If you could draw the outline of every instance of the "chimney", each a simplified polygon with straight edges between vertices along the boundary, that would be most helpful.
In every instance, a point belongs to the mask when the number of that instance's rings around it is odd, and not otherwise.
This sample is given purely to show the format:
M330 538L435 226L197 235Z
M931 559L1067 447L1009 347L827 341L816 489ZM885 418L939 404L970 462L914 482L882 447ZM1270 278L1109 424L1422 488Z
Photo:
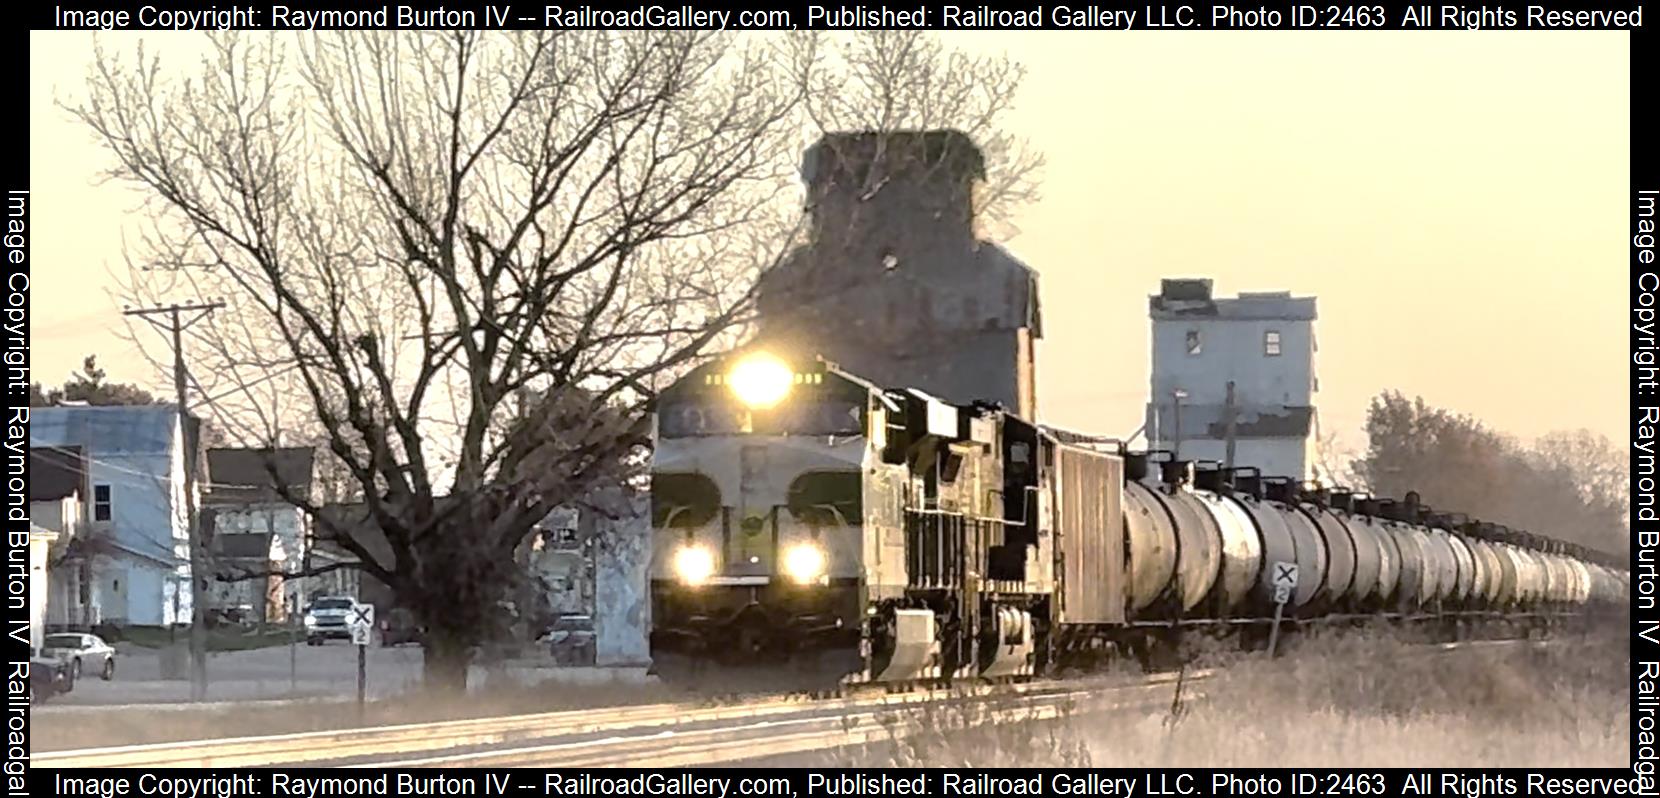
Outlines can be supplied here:
M966 244L973 242L973 186L985 178L984 155L966 134L953 130L845 132L827 134L805 152L801 172L808 189L808 206L813 217L814 241L855 246L867 244L880 248L904 248L919 238L958 238ZM907 253L893 252L901 259Z
M1209 302L1212 298L1213 281L1208 278L1166 278L1161 281L1160 298L1169 301Z

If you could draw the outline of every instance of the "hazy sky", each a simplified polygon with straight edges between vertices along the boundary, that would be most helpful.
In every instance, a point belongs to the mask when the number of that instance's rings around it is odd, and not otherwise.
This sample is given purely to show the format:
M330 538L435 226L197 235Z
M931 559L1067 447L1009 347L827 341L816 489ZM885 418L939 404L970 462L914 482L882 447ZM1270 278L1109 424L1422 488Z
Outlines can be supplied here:
M1045 330L1038 361L1040 415L1063 426L1122 435L1139 427L1147 392L1149 329L1145 299L1165 276L1213 276L1219 293L1281 289L1319 297L1318 407L1325 428L1358 447L1368 397L1390 387L1472 415L1525 438L1555 429L1586 427L1628 443L1625 305L1629 122L1629 34L1622 32L1104 32L951 33L945 41L975 53L1006 53L1029 70L1011 126L1045 153L1040 199L1015 218L1021 232L1007 246L1040 272ZM114 378L164 390L171 386L124 343L113 274L124 271L121 234L135 231L137 195L95 182L106 155L51 102L77 95L92 51L90 35L56 32L32 35L30 108L33 245L33 351L36 380L58 383L94 352Z

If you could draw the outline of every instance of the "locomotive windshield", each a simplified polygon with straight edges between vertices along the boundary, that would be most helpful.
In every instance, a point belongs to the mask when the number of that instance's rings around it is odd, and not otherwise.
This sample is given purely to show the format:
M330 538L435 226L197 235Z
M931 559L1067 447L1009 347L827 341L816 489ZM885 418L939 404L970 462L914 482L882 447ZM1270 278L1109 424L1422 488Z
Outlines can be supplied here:
M777 435L863 435L864 403L852 399L829 396L798 396L766 410L752 410L717 394L685 397L662 405L659 409L659 434L666 438L740 434Z

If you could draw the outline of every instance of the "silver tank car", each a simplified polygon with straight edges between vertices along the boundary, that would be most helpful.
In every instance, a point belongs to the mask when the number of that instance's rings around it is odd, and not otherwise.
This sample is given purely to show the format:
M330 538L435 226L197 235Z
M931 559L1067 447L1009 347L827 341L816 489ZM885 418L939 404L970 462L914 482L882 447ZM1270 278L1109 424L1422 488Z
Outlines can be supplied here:
M1132 606L1137 618L1167 619L1188 616L1201 611L1201 605L1216 587L1223 568L1224 553L1222 532L1214 517L1188 489L1189 477L1182 464L1161 461L1156 475L1147 453L1126 454L1126 554L1133 568L1138 568L1138 552L1144 549L1136 541L1150 536L1167 537L1175 546L1174 572L1161 593L1167 600L1151 612ZM1141 520L1128 511L1132 505L1149 507L1151 520ZM1170 526L1171 532L1141 529L1137 525L1155 525Z
M1369 592L1376 584L1376 561L1375 552L1366 564L1367 572L1363 577L1358 547L1353 535L1340 516L1322 502L1299 500L1296 506L1316 525L1325 544L1328 556L1325 587L1317 600L1323 608L1342 607L1351 594L1362 589Z

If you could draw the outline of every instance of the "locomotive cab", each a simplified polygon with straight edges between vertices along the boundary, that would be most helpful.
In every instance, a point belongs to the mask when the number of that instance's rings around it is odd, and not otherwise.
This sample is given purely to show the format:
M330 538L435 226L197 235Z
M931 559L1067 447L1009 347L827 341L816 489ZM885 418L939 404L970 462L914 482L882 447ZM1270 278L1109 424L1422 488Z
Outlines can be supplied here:
M656 409L656 446L651 467L653 550L650 574L653 629L650 639L655 667L665 676L704 666L760 665L834 677L860 669L860 627L865 599L865 528L873 509L866 505L866 466L880 460L867 430L881 392L821 361L796 366L768 353L754 352L698 369L663 393Z

